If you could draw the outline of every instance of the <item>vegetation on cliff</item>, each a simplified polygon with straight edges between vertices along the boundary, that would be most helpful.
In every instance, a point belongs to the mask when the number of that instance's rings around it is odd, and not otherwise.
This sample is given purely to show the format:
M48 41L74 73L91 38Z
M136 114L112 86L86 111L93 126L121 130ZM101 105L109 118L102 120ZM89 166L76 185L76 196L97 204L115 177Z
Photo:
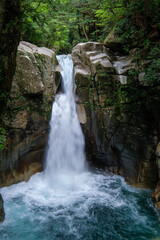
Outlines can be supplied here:
M160 4L159 0L139 0L141 1L133 0L118 0L114 1L110 0L101 0L100 2L95 0L38 0L36 2L32 0L23 0L22 7L24 12L23 23L22 38L27 41L40 45L45 45L49 47L56 47L61 51L69 52L72 46L79 42L90 41L103 41L112 28L116 25L116 32L120 39L124 45L125 50L128 50L134 47L143 47L148 48L152 42L157 40L159 38L160 30Z

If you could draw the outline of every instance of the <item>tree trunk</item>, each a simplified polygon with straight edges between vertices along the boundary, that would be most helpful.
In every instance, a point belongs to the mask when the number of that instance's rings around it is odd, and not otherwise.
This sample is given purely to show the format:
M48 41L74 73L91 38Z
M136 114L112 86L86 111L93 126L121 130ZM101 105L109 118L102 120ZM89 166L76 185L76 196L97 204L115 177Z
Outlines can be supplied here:
M0 117L1 115L0 122L1 125L2 121L2 115L5 111L6 106L12 82L13 77L15 73L16 61L17 46L18 46L20 40L21 24L21 19L20 0L1 0L0 3Z
M89 41L89 38L86 31L84 24L82 24L82 27L86 40Z

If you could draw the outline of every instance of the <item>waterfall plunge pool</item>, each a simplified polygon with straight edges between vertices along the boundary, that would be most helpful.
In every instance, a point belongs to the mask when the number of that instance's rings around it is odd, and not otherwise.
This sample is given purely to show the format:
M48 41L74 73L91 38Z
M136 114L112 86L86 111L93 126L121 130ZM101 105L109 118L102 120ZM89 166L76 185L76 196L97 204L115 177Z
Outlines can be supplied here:
M81 174L69 176L62 175L56 178L54 184L49 187L44 173L39 173L33 176L29 182L22 182L18 184L2 188L1 192L3 196L5 205L6 219L0 226L0 239L5 240L93 240L149 240L160 235L160 218L159 214L154 208L150 199L151 191L140 189L136 189L126 184L122 177L109 174L98 171L90 172L87 171Z

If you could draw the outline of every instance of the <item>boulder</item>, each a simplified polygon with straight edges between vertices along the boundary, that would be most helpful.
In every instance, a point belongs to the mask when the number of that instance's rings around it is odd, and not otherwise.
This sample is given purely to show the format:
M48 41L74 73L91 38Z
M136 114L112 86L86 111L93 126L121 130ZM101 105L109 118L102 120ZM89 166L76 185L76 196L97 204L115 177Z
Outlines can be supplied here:
M103 52L105 48L104 49L103 45L97 42L86 42L84 43L80 43L75 46L72 51L72 56L76 55L81 54L84 52L91 51L98 51Z
M136 69L136 66L134 62L132 61L135 59L127 56L123 57L119 57L116 59L118 60L113 62L113 66L115 67L117 74L122 75L126 75L128 71L128 70L135 69Z
M76 105L76 109L79 121L79 122L83 124L86 123L87 119L85 109L83 104L77 103Z
M87 86L91 75L90 72L86 71L88 70L82 69L75 67L74 72L75 81L76 85L78 85L82 87L86 87Z
M20 91L27 95L43 94L44 91L46 95L54 93L53 92L54 71L55 61L55 54L52 50L45 48L44 47L40 48L35 45L22 41L24 42L21 42L18 48L17 64L16 73L14 81L19 85Z

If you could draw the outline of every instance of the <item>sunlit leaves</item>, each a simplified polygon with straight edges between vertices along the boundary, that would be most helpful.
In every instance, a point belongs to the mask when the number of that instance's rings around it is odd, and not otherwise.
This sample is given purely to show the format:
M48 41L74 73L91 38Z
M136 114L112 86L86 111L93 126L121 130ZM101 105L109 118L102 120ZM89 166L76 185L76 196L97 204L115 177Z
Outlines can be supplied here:
M29 41L41 46L41 45L49 47L56 47L62 51L70 51L73 45L79 42L88 41L103 41L112 28L116 25L119 27L117 33L119 33L123 42L125 43L129 41L128 49L133 46L137 46L138 42L138 37L144 39L144 29L140 29L136 35L137 29L136 25L139 20L136 16L137 13L142 14L146 11L146 15L150 18L152 22L157 24L157 28L160 25L159 21L160 17L158 13L159 5L159 0L142 0L138 1L134 0L76 0L23 0L22 8L24 12L23 23L23 29L22 36L24 40ZM145 40L140 44L145 47L149 46L149 41ZM145 23L146 19L141 19ZM157 14L151 14L155 12Z
M52 0L34 1L28 0L24 0L22 5L24 13L23 22L23 30L22 35L24 40L29 41L36 44L41 46L42 45L49 47L57 47L57 49L61 48L65 48L65 44L68 49L69 43L69 38L68 34L69 32L69 28L68 23L70 22L69 15L68 16L65 10L64 5L66 1L59 0L56 1ZM62 5L63 2L63 7Z

